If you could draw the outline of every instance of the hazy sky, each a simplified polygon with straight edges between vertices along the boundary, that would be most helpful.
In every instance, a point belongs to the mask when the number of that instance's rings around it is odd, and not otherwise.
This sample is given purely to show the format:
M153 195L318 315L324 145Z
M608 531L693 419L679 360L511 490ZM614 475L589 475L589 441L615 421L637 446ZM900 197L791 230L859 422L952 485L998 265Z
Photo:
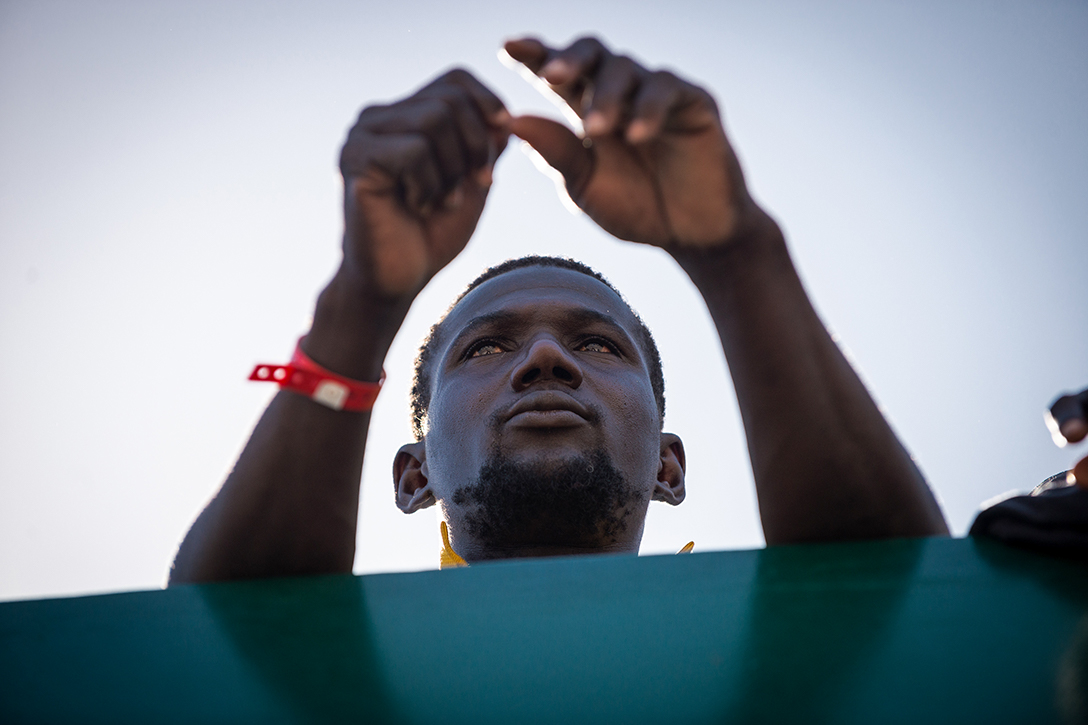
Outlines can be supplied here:
M1056 393L1088 386L1088 203L1088 5L1082 2L797 2L468 3L41 2L0 5L0 599L161 587L178 542L225 475L274 388L244 381L254 362L284 362L307 325L314 298L338 262L341 189L335 163L341 141L363 104L402 96L452 64L465 65L498 92L513 111L558 112L495 56L503 39L533 31L558 44L591 31L654 66L665 65L707 86L716 95L756 196L781 221L809 293L937 492L955 533L963 535L980 502L1068 467L1084 449L1056 449L1042 423L1042 412ZM551 184L513 144L500 161L488 207L470 247L419 297L386 362L388 380L375 410L364 480L356 572L436 568L439 539L434 509L406 517L393 506L390 470L394 451L411 437L406 410L410 365L421 337L461 287L487 265L528 252L574 256L598 268L620 288L653 329L663 352L669 407L666 428L683 436L688 451L688 500L680 507L652 506L642 553L673 552L693 538L699 551L762 545L744 439L722 355L704 305L664 253L614 241L561 205Z

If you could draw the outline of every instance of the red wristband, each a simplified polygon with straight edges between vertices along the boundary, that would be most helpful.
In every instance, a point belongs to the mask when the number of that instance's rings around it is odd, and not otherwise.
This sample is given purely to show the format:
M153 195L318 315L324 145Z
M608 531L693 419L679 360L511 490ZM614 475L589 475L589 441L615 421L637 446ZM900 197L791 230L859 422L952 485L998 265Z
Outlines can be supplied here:
M278 383L281 388L304 394L316 402L338 411L358 412L371 410L386 376L383 370L380 380L376 383L356 381L326 370L311 359L301 350L301 337L289 364L285 365L258 364L247 379L253 381Z

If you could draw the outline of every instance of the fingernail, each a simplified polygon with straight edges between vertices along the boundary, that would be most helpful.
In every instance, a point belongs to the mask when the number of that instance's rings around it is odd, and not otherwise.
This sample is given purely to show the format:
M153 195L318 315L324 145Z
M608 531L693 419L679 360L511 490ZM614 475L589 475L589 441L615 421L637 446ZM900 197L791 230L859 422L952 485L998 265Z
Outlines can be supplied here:
M651 131L649 124L641 119L636 119L629 124L626 134L627 141L634 144L641 143L649 139Z
M608 130L608 125L607 120L602 112L594 110L590 112L585 118L583 122L583 127L586 134L592 136L597 136L604 135Z
M545 78L548 82L555 84L560 84L569 80L573 72L573 68L569 63L562 59L554 59L545 65L541 71L541 76Z
M484 188L489 188L493 182L493 169L489 166L485 166L475 173L474 178L478 185Z

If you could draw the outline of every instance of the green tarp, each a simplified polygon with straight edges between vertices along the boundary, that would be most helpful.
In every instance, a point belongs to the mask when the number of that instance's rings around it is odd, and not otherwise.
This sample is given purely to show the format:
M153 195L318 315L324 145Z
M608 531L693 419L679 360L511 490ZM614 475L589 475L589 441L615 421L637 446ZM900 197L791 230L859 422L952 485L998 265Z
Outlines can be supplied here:
M339 576L181 587L170 590L0 604L0 722L205 723L353 722L470 723L1088 723L1088 566L969 540L927 539L651 557L589 557L497 563L450 571L368 576Z

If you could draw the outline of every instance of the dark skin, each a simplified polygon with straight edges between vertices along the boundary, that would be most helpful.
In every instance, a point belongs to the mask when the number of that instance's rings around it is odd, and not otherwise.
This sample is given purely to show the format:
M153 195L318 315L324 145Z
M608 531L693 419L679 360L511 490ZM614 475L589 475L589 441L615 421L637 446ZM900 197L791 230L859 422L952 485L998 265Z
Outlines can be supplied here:
M1077 393L1062 395L1053 402L1049 410L1047 422L1056 443L1063 446L1069 443L1078 443L1088 438L1088 388ZM1072 471L1077 485L1088 490L1088 455L1076 463Z
M345 181L344 257L340 269L320 296L303 350L322 366L358 380L376 380L390 345L416 295L468 242L483 209L495 162L512 133L528 142L565 177L571 197L602 228L621 239L661 247L686 271L711 310L735 384L753 465L763 527L768 544L948 534L942 514L920 474L816 315L799 281L778 226L752 199L710 94L668 72L650 70L588 38L558 50L530 38L506 43L508 54L547 81L584 121L588 143L560 123L532 116L513 117L493 94L463 70L450 72L400 103L364 109L340 157ZM448 493L478 470L482 447L498 438L518 457L559 461L601 441L647 496L678 504L683 495L683 448L647 414L649 381L638 349L618 355L586 342L568 308L574 298L592 310L617 312L604 287L576 273L535 269L508 273L479 287L451 315L446 344L454 342L477 311L499 307L522 317L519 334L465 361L450 347L435 362L432 407L424 440L401 448L394 469L400 506L409 512L438 501L448 518L455 549L468 559L612 551L637 552L646 507L631 513L628 537L588 547L522 547L515 551L484 551L461 527ZM334 412L294 393L280 391L263 416L224 486L182 542L170 583L349 571L354 558L360 475L370 414ZM467 453L451 441L470 423L500 413L530 394L539 396L537 409L513 416L497 429L473 429L477 442ZM621 420L610 389L629 390L633 413ZM593 425L583 413L589 404L601 408L601 422ZM468 400L481 400L475 416L462 413ZM619 316L618 328L629 335L629 322Z
M638 343L637 322L617 294L596 280L571 270L532 267L501 274L470 293L447 318L433 374L433 391L424 441L402 448L394 465L400 507L410 513L434 502L440 502L454 549L466 560L608 552L637 553L649 500L678 504L684 499L684 450L678 436L663 432L644 352ZM455 502L456 488L472 484L491 451L498 448L514 462L543 464L551 469L598 449L606 451L627 480L636 484L642 499L615 512L625 525L617 537L594 537L594 541L557 543L547 539L549 513L561 518L564 512L541 512L540 535L497 547L480 542L463 523L473 507Z

